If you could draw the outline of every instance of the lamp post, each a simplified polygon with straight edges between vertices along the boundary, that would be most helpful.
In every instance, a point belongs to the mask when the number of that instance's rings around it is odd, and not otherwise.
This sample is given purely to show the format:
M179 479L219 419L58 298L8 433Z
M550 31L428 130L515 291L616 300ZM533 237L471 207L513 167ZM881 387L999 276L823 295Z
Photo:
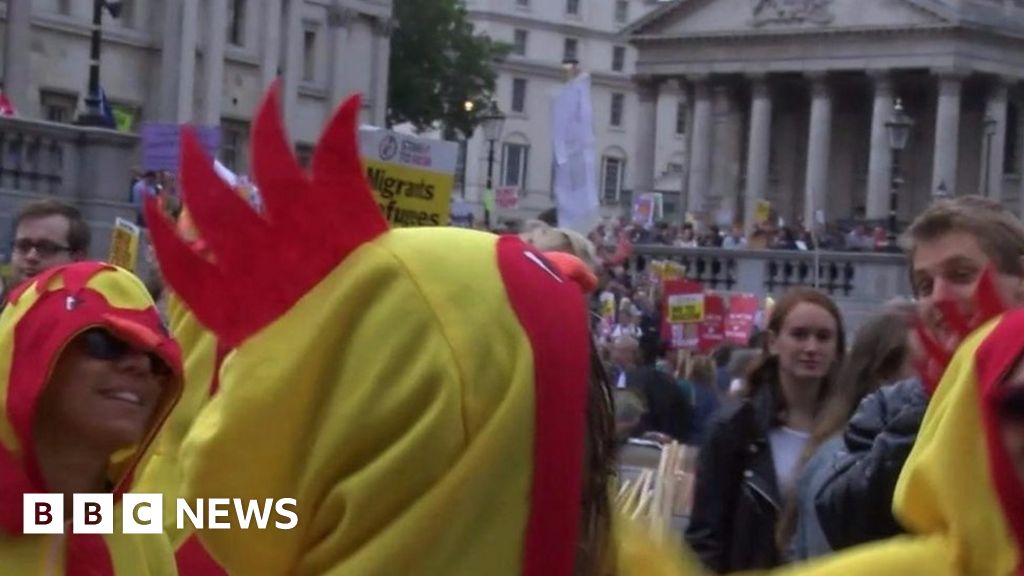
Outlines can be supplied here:
M484 204L484 222L486 227L490 228L490 212L487 201L486 195L494 193L493 186L493 169L495 161L495 148L496 142L500 139L505 120L505 116L500 110L496 102L492 101L487 109L480 118L485 138L489 144L486 185Z
M986 197L990 197L990 182L991 178L990 171L992 151L992 140L995 135L998 122L998 120L990 114L986 114L983 121L983 125L985 140L985 149L984 147L985 157L984 168L982 176L982 182L981 193Z
M907 144L914 121L910 116L905 113L901 100L897 99L894 106L892 117L886 123L887 132L892 153L892 172L889 221L889 233L888 238L890 247L896 246L898 194L904 182L900 162L901 155Z
M468 159L468 151L469 141L472 136L472 128L467 128L460 144L461 172L460 180L461 196L465 198L467 180L466 179ZM471 100L465 100L463 104L464 110L469 117L475 108L475 103Z
M105 126L106 122L101 107L100 82L100 49L102 37L102 15L104 7L115 20L120 16L123 4L120 0L93 0L93 15L90 54L90 66L88 90L88 94L85 99L86 110L78 119L78 124L88 126Z

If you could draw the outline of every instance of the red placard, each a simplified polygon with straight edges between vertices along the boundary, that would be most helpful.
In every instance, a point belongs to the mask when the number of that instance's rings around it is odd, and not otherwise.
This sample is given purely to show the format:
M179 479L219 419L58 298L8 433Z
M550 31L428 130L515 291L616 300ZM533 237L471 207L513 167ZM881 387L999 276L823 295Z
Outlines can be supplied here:
M743 294L730 297L729 310L725 320L725 340L734 343L745 346L752 334L756 315L760 305L759 299L755 295Z
M707 292L704 299L704 321L700 324L698 349L702 353L709 353L721 345L725 340L726 303L722 295Z

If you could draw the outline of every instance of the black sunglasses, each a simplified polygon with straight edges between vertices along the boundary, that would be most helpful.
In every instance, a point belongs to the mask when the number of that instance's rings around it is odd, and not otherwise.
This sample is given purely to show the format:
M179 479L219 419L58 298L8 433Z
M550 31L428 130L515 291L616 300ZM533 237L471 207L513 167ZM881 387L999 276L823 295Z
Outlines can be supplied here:
M106 330L99 328L91 328L81 334L86 354L95 359L107 361L117 361L135 350L133 346L116 337ZM153 353L147 353L151 360L152 371L158 375L166 375L171 373L171 369L162 358Z

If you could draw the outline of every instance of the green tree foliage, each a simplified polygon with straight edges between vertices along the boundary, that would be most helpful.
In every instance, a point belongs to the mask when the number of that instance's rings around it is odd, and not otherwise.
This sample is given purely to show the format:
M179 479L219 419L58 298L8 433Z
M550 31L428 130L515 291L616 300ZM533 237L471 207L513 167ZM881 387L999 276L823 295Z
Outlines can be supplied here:
M389 78L389 100L388 125L409 122L419 129L440 127L446 139L459 139L471 134L494 91L497 74L493 66L509 52L510 45L494 41L484 35L475 33L461 0L395 0L393 12L399 26L392 36ZM473 109L467 112L465 104L468 100L474 103Z

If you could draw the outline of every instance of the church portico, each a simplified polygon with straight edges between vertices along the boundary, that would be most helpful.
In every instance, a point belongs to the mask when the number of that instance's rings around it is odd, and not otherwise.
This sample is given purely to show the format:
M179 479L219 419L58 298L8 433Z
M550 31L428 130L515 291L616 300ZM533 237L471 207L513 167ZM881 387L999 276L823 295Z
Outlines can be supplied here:
M1007 18L991 22L970 22L956 15L957 8L940 1L829 0L776 2L731 0L688 0L667 6L630 27L631 40L639 47L638 73L648 81L676 80L687 92L693 118L683 195L685 210L712 220L751 221L757 200L768 199L786 222L889 217L892 196L893 158L887 127L897 100L914 122L899 168L902 183L896 198L897 217L905 222L938 196L983 193L1018 209L1023 201L1021 171L1024 158L1024 8L1006 2ZM639 131L657 130L657 126L640 126Z

